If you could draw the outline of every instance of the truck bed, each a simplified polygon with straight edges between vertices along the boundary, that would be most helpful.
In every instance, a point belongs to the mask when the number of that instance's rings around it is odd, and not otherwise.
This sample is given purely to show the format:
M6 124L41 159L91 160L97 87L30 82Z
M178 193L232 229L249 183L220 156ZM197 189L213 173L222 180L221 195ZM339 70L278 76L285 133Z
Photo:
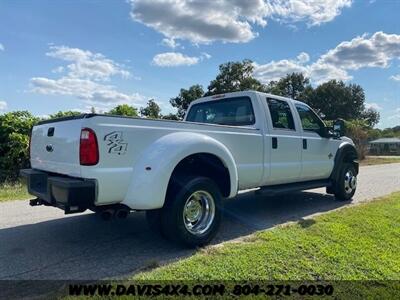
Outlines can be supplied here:
M261 130L251 127L242 127L168 120L158 120L96 114L86 114L78 116L44 121L33 127L31 145L31 164L34 169L81 178L98 180L98 197L96 201L103 204L115 203L123 200L126 195L135 163L148 152L153 143L163 138L163 145L159 148L159 152L170 143L176 142L167 137L173 133L188 133L185 139L179 142L183 147L185 143L190 143L190 136L204 133L204 139L212 138L219 142L228 149L233 149L232 154L237 166L238 174L241 179L239 189L244 189L256 186L260 183L263 173L260 163L263 159L263 139ZM82 128L90 128L94 130L97 136L100 156L99 163L95 166L82 166L79 162L79 148L80 132ZM49 131L53 131L53 135L49 135ZM154 164L152 168L158 168Z

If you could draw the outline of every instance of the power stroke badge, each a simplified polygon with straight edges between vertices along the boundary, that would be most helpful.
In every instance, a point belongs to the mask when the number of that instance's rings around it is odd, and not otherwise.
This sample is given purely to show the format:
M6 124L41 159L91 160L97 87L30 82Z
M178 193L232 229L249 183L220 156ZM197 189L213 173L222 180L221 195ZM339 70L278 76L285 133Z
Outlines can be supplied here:
M123 139L123 135L121 131L114 131L104 136L104 141L106 141L108 148L108 153L122 155L126 153L127 149L128 143L125 143Z

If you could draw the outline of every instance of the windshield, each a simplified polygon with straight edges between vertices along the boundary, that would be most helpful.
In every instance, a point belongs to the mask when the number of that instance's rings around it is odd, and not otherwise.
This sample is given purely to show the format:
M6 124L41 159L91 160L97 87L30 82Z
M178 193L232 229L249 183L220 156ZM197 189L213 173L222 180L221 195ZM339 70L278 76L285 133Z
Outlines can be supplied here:
M193 105L190 110L185 121L193 122L225 125L238 126L254 125L255 121L254 113L251 101L249 97L237 97L220 100L213 100Z

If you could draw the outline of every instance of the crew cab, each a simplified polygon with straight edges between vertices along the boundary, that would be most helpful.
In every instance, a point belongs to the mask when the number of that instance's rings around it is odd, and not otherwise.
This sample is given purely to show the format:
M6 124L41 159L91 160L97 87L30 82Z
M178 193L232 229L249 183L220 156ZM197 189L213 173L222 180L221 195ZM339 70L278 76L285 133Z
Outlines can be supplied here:
M183 121L158 120L94 114L89 114L44 121L33 127L30 144L31 169L23 169L20 173L26 180L29 193L38 198L31 200L31 205L49 205L63 209L66 214L81 212L89 209L100 214L105 218L124 217L131 211L145 211L150 227L169 239L191 246L205 245L214 237L221 221L223 200L235 197L239 191L258 188L259 193L273 194L324 187L339 200L349 201L356 191L358 168L357 153L353 142L343 135L342 123L336 122L334 128L328 127L308 105L299 101L254 91L244 91L205 97L192 102Z

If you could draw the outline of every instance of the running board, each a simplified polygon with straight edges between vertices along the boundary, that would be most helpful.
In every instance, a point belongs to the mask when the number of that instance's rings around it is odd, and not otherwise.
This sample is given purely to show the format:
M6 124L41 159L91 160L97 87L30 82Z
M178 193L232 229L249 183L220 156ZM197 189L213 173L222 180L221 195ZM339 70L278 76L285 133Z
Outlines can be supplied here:
M317 180L313 181L299 182L294 183L284 184L269 186L264 186L260 188L260 189L256 191L257 194L268 195L275 195L285 193L290 193L292 192L305 190L324 187L330 187L333 183L329 180Z

